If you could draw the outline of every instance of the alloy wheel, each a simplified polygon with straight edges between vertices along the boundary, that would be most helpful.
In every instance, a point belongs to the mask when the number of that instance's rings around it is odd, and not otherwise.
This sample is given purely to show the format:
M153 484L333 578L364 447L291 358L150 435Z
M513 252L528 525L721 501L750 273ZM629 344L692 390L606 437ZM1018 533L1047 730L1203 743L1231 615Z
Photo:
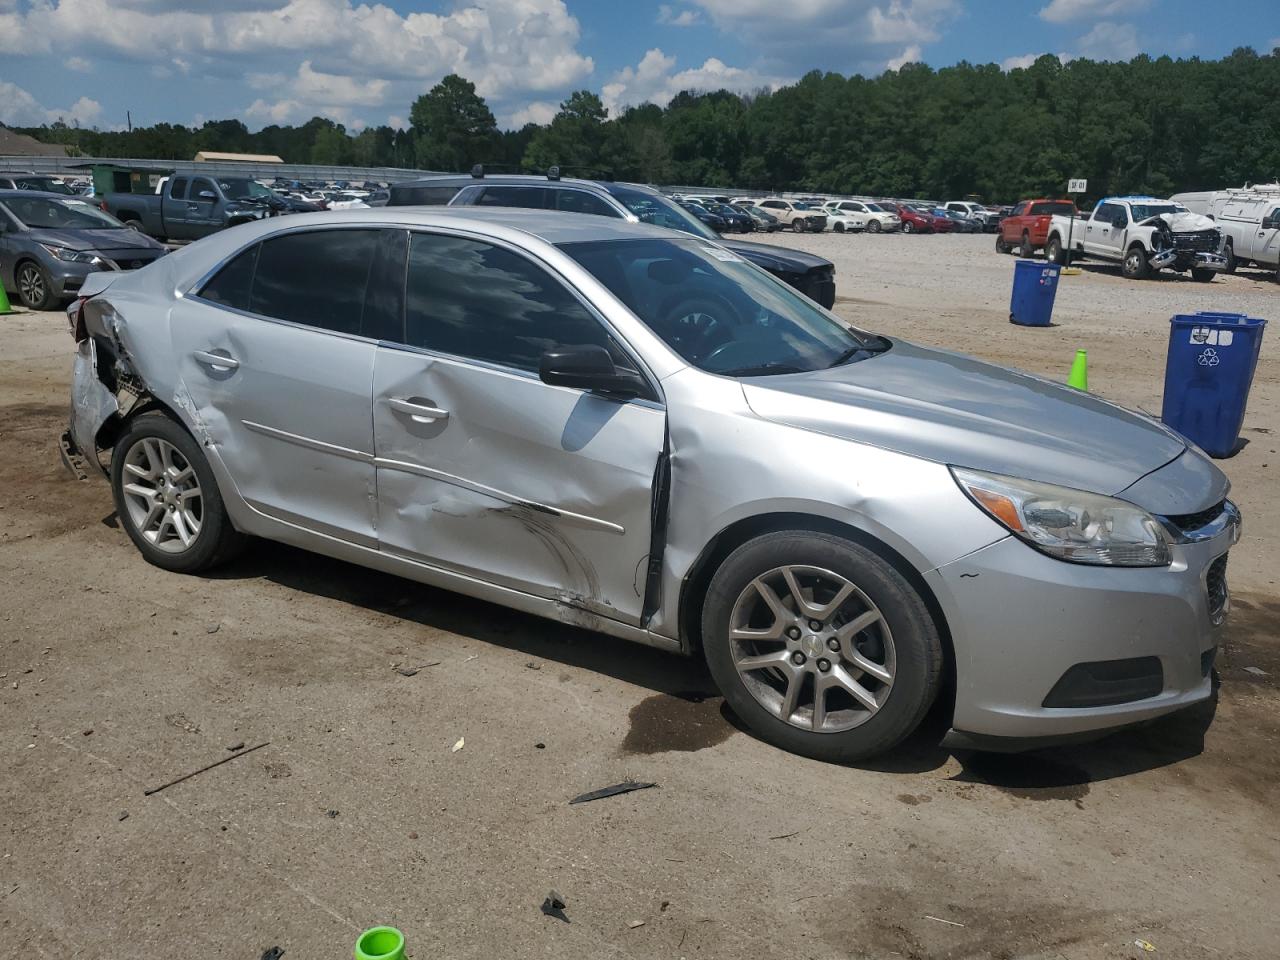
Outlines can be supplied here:
M18 279L19 294L26 305L42 304L46 297L45 282L38 268L30 264L26 264L20 272Z
M835 734L861 725L884 706L892 689L896 664L893 636L884 615L867 594L845 577L821 567L790 565L777 567L753 579L741 592L731 614L729 639L733 661L744 685L760 705L778 718L804 731Z
M195 470L175 445L160 437L144 437L133 444L125 455L122 491L130 520L143 538L162 551L179 554L190 548L200 535L203 519L203 494Z

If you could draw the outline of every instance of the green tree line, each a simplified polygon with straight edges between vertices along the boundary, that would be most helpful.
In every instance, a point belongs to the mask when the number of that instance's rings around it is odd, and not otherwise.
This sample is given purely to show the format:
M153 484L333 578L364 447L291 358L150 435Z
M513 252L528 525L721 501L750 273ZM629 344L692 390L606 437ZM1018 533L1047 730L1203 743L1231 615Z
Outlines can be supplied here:
M627 108L611 118L597 94L584 90L568 96L551 122L503 132L471 82L452 74L413 102L409 129L367 128L355 135L319 116L298 127L273 125L252 133L238 120L211 121L196 129L166 123L127 132L75 129L60 124L22 131L47 141L68 143L84 155L189 159L200 149L277 154L287 161L463 171L480 162L495 170L542 172L557 164L565 173L657 183L941 198L973 194L995 202L1063 191L1069 177L1088 177L1091 193L1147 192L1158 195L1280 178L1280 48L1265 56L1244 47L1219 60L1138 57L1128 62L1069 61L1046 55L1024 70L962 63L939 70L915 63L873 78L815 71L780 89L745 95L724 91L679 93L665 108L650 104Z

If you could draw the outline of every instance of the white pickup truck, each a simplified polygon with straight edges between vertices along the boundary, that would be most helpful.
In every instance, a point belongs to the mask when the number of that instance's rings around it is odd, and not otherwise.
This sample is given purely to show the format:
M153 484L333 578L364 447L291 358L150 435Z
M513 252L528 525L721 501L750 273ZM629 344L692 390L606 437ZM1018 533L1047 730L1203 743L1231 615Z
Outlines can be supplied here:
M1065 264L1069 248L1073 259L1087 258L1121 263L1123 276L1143 280L1158 270L1190 271L1194 281L1207 282L1227 268L1221 231L1211 218L1192 213L1179 203L1150 197L1130 196L1106 198L1100 201L1089 216L1075 219L1059 215L1052 216L1048 231L1045 256L1054 263Z
M1277 270L1276 278L1280 281L1280 182L1204 193L1190 193L1177 195L1171 199L1183 204L1192 211L1206 216L1215 221L1224 234L1224 255L1227 260L1227 272L1233 272L1239 263L1247 264L1251 262L1259 267Z

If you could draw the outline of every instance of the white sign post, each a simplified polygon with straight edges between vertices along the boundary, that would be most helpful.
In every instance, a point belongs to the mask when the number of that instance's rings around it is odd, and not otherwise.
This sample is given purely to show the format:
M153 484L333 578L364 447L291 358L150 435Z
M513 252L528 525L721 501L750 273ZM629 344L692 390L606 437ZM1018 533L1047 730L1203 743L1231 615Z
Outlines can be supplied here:
M1073 238L1075 205L1074 198L1069 228L1069 235L1064 272L1078 273L1078 270L1071 269L1071 259L1073 251ZM1071 195L1078 195L1087 192L1087 179L1069 179L1067 192Z

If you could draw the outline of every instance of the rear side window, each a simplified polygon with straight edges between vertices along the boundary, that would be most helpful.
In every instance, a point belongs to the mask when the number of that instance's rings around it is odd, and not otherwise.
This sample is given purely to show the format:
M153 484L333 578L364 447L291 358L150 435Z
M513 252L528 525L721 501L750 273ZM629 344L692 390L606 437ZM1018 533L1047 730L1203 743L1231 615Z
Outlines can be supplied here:
M598 197L580 190L556 189L554 191L556 209L563 212L573 212L586 214L617 217L617 213L604 201Z
M251 287L260 244L256 244L235 257L210 280L204 286L199 292L199 296L214 303L248 312Z
M1031 215L1036 216L1049 216L1053 215L1070 216L1075 208L1071 202L1045 202L1032 205Z
M378 235L377 230L321 230L285 235L264 241L261 246L251 293L249 311L261 315L342 333L356 334L360 332L362 311Z
M609 350L617 363L635 368L601 324L555 276L525 258L503 248L465 238L415 233L411 239L406 293L406 342L410 345L464 358L490 362L531 372L537 371L542 354L556 346L599 345Z
M544 188L532 188L508 186L493 186L485 188L475 205L486 206L521 207L545 210L548 191Z
M187 194L188 180L185 178L176 178L170 181L169 188L169 197L173 199L185 199Z
M399 206L420 205L448 205L458 191L459 187L450 185L432 186L408 185L395 185L391 187L389 205Z

